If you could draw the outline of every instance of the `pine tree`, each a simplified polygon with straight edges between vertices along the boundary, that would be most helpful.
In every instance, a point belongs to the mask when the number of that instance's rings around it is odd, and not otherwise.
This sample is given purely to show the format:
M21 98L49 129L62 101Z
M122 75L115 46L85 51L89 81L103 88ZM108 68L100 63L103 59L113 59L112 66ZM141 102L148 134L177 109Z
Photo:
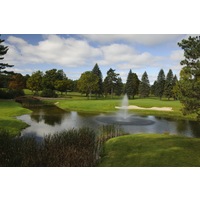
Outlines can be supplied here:
M121 77L118 77L117 82L116 80L116 85L115 94L118 96L120 96L123 92L124 85L122 81Z
M157 80L156 89L155 87L156 91L156 96L157 96L161 99L164 93L165 81L165 74L163 70L164 69L161 69L158 75Z
M157 94L156 86L157 88L157 81L154 81L153 85L151 87L151 94L155 96L159 96Z
M173 73L171 69L169 69L169 71L166 77L165 85L164 90L164 94L168 99L169 100L173 95Z
M109 94L107 93L111 94L112 98L113 97L114 91L116 87L117 79L118 81L118 75L120 74L116 74L114 69L110 68L107 72L107 75L104 80L104 90L105 94Z
M130 98L134 98L134 96L138 93L139 81L138 77L136 73L132 73L132 70L130 70L128 75L125 87L125 92L128 96Z
M98 79L98 89L95 91L93 92L97 95L96 96L98 95L100 97L103 93L103 78L102 73L99 68L98 64L96 63L92 71L93 74L97 75Z
M172 96L174 99L175 100L179 99L178 98L178 93L177 88L178 90L177 86L178 80L176 74L173 78L172 85L173 85L172 94L173 92Z
M183 67L180 73L180 81L178 82L179 94L179 98L184 107L183 108L183 114L190 114L194 113L197 114L197 118L200 122L200 69L200 36L195 36L197 37L189 37L188 39L184 39L179 43L178 44L184 51L184 56L185 58L179 63L184 66Z
M139 87L139 91L140 97L148 97L150 93L150 85L147 73L146 74L146 70L142 76L142 77Z
M5 58L3 56L7 53L9 48L7 47L9 46L5 46L1 44L2 43L6 40L2 40L0 39L0 60L3 60ZM9 65L8 63L1 63L0 61L0 73L9 73L5 70L3 69L6 69L8 67L13 67L13 65ZM2 71L3 70L5 71Z

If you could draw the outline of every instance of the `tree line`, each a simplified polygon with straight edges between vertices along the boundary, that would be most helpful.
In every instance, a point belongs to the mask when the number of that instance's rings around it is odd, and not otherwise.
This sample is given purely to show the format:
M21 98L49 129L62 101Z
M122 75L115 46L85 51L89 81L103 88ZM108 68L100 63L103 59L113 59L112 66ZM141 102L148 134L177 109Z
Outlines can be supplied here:
M121 78L118 73L114 72L117 70L110 68L107 72L107 76L103 79L102 73L97 63L96 63L92 70L82 73L78 80L73 80L69 79L62 69L59 70L55 69L51 69L44 72L38 70L30 75L23 75L19 73L0 74L0 88L6 88L10 91L17 91L15 95L23 95L23 89L27 88L31 90L34 95L39 95L45 97L56 97L58 96L57 92L60 92L60 95L69 91L73 91L80 92L90 98L94 95L98 98L106 97L109 95L112 99L114 95L115 96L119 96L126 93L131 100L137 95L141 98L145 98L152 95L159 97L160 99L164 96L168 98L168 99L172 98L176 99L176 92L175 87L177 80L176 74L174 77L172 70L170 69L165 79L165 76L163 69L161 69L158 75L157 79L151 87L149 80L147 72L145 71L140 81L137 74L132 72L132 70L129 71L127 78L126 83L123 83Z

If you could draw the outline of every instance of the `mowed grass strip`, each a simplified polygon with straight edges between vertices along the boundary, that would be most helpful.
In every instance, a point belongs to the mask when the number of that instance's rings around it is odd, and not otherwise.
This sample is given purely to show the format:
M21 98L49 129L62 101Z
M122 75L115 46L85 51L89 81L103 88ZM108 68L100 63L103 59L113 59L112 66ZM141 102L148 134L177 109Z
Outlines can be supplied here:
M145 110L138 110L136 109L128 111L131 113L135 113L141 115L151 115L161 117L173 118L178 119L182 119L195 120L196 115L190 115L184 116L181 111L182 106L180 102L181 101L175 101L171 100L169 101L165 99L161 100L157 98L147 98L143 99L135 98L137 99L129 100L129 105L135 105L141 107L147 108L156 107L172 107L172 111L167 111ZM73 99L69 100L70 99L57 99L59 100L54 100L54 102L60 102L56 105L65 110L72 110L82 112L88 112L99 113L103 112L107 113L112 112L117 112L116 106L121 106L122 99L115 99L93 100L78 99L80 100Z
M187 167L200 166L200 138L190 138L179 136L159 134L135 134L133 135L122 136L115 138L113 138L107 141L104 146L101 163L100 162L99 166L104 167Z
M19 134L21 130L27 126L27 124L21 121L16 119L16 116L19 116L25 114L31 113L31 111L22 107L21 104L15 102L11 100L0 100L0 129L4 129L8 131L10 134L14 135Z

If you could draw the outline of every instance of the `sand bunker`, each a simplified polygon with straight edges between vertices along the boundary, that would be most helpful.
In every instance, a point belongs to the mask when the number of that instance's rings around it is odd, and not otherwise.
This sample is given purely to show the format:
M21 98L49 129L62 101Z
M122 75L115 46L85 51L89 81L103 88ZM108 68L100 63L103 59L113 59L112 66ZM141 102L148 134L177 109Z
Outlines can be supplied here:
M146 110L150 110L165 111L173 111L171 107L155 107L147 108L139 107L134 105L130 105L127 107L116 107L114 108L121 109L135 109Z

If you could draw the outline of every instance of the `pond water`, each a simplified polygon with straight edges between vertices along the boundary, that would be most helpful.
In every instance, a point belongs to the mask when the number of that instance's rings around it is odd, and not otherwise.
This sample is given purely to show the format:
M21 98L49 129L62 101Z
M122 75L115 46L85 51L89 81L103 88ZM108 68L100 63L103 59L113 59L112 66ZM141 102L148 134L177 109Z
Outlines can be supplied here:
M21 136L34 136L38 138L42 138L48 134L52 134L68 129L85 127L89 127L95 130L99 129L100 126L108 124L117 124L127 133L132 133L130 134L139 133L163 133L168 132L171 134L175 134L182 135L190 137L200 137L200 123L184 120L165 119L165 118L150 116L143 117L134 115L129 115L128 119L121 119L117 117L117 114L110 115L106 114L90 114L80 113L73 111L67 112L57 107L45 107L41 108L35 108L31 110L34 111L30 114L24 115L17 117L19 119L25 122L30 126L23 130L22 129Z

